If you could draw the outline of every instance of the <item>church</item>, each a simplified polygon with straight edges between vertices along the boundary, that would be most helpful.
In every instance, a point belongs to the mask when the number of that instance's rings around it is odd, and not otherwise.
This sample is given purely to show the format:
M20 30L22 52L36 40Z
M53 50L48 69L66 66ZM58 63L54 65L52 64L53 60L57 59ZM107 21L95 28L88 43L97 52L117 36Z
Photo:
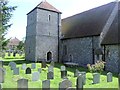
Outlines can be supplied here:
M34 62L40 61L44 61L48 62L52 61L65 63L66 62L71 62L76 63L80 66L85 67L87 67L87 64L94 64L97 60L101 60L105 61L105 70L117 73L120 72L120 66L119 68L120 58L120 52L119 54L120 48L120 36L118 32L120 31L119 29L120 11L119 2L113 2L103 5L75 15L65 18L61 20L61 12L46 1L43 1L39 4L32 10L27 14L27 25L26 29L25 54L25 59L31 61L36 61Z

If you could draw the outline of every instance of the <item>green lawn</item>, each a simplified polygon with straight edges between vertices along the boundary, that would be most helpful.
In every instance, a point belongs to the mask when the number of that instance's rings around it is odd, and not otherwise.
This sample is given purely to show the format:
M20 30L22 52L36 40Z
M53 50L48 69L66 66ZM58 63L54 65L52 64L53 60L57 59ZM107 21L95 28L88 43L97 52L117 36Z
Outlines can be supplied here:
M27 66L30 67L31 67L31 66L30 62L27 62L23 59L12 59L8 58L10 59L1 59L4 60L4 68L6 69L5 82L3 84L3 88L16 88L17 86L17 80L21 78L25 78L29 80L29 84L28 82L29 88L41 88L42 84L42 80L46 80L47 78L47 68L43 69L42 68L42 73L40 75L40 79L41 80L32 82L31 77L31 73L30 75L26 75L24 70L21 70L21 68L22 63L27 63ZM111 82L107 83L106 77L106 73L108 72L103 72L101 75L100 80L101 80L99 84L92 84L92 74L86 69L80 67L76 69L79 69L81 71L85 71L87 72L86 77L87 77L86 80L86 85L84 85L84 88L118 88L118 80L117 75L113 74L113 82ZM60 76L61 76L60 73L60 67L62 64L55 63L54 72L54 78L55 79L51 80L51 86L49 87L54 88L58 88L59 86L59 82L63 81L62 80ZM9 67L8 64L11 61L13 61L17 63L17 67L19 67L20 69L20 75L13 75L12 72ZM74 72L76 68L73 68L67 67L68 75L69 80L72 81L72 84L74 88L76 85L76 77L74 77ZM32 72L37 71L38 66L39 67L41 67L41 63L35 63L37 64L37 68L36 69L32 70Z

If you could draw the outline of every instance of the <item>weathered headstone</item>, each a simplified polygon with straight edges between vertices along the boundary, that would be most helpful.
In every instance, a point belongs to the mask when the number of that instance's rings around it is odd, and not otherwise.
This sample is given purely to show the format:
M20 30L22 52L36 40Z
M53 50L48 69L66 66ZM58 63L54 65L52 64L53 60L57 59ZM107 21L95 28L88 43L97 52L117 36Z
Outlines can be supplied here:
M67 79L67 71L61 71L61 78L65 79L66 77Z
M36 63L32 63L31 65L31 69L35 69L36 67Z
M14 62L10 62L9 65L11 68L12 71L15 67L16 69L16 63Z
M78 75L81 74L83 78L83 85L87 84L86 83L86 72L78 72Z
M50 66L53 66L54 68L54 61L51 61Z
M19 75L19 66L18 68L14 68L13 71L13 75Z
M48 72L54 72L54 67L53 66L49 66L48 68Z
M22 70L24 70L28 67L27 66L24 62L24 64L22 64Z
M50 80L45 80L43 81L42 82L42 90L50 90Z
M41 68L46 68L46 62L44 61L42 61L41 66Z
M93 73L93 84L101 83L100 82L100 74L98 73Z
M54 79L54 73L50 71L50 72L47 73L47 79Z
M72 82L70 80L66 79L63 80L63 81L59 83L59 90L65 90L70 87L72 87Z
M24 90L28 90L28 80L26 79L19 79L17 82L17 86L18 90ZM22 89L22 88L23 88L24 89Z
M31 68L27 67L29 68L26 68L26 74L31 74Z
M113 73L109 72L107 74L107 82L112 82L112 74Z
M77 76L76 85L77 83L76 88L78 90L83 90L83 77L80 73L78 77Z
M11 53L9 51L8 54L9 58L11 55Z
M66 67L65 66L61 66L61 71L66 71Z
M74 73L74 77L77 77L79 72L79 70L77 68Z
M0 68L0 83L4 83L4 74L5 72L3 68Z
M40 68L38 68L38 72L41 73L42 71L42 69Z
M0 60L0 68L3 68L3 62L4 61Z
M40 73L39 72L35 72L33 73L32 74L32 81L38 81L40 77Z

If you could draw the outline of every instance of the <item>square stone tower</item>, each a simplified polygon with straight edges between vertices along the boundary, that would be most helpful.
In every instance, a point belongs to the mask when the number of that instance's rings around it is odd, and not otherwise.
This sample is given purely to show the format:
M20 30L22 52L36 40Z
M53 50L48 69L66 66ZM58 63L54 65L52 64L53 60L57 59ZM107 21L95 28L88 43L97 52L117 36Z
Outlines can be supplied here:
M31 61L49 61L53 60L54 61L58 61L59 43L60 28L61 24L61 12L51 5L46 1L42 1L41 3L37 5L34 9L27 14L27 21L26 34L25 51L25 59Z

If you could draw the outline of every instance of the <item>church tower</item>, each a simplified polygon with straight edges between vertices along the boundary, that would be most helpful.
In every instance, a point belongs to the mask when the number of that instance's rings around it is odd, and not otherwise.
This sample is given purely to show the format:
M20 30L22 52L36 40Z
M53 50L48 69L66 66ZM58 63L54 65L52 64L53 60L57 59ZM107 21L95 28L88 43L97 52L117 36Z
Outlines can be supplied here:
M43 1L39 4L31 11L27 14L27 22L26 33L25 52L25 59L31 61L49 61L53 60L54 61L58 61L59 44L59 35L61 23L61 12L51 5L46 1L45 0Z

